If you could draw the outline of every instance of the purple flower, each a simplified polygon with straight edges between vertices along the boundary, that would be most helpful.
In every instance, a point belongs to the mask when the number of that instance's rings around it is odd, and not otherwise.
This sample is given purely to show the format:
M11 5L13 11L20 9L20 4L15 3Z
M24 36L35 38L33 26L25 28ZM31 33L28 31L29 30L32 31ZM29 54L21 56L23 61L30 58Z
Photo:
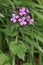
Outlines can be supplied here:
M34 20L35 19L30 19L29 23L30 25L33 24Z
M12 18L13 16L15 19L16 14L12 14Z
M28 7L27 9L26 7L26 12L29 13Z
M13 13L12 16L11 21L15 23L15 22L19 21L17 22L21 25L31 24L29 25L33 24L34 20L33 18L32 20L30 14L29 16L30 10L29 12L28 8L22 7L24 8L20 8L18 5L14 11L13 9Z
M19 16L15 14L12 14L12 16L11 21L15 23L16 21L17 23L17 18L18 20Z
M26 25L27 24L25 20L24 22L20 22L20 25Z
M27 22L29 22L30 18L29 14L27 17Z
M17 20L15 18L11 18L11 21L15 23Z
M17 15L14 17L17 19L20 17Z
M21 22L21 18L19 18L18 21Z
M22 8L19 10L24 12L25 10L25 8Z
M25 17L21 17L23 18L19 18L18 21L20 22L24 22L25 21Z
M18 15L14 14L12 14L12 17L16 19L20 18L19 17Z
M20 22L20 25L23 25L23 22Z
M24 18L20 18L18 21L20 22L20 25L26 25L27 24L25 20L25 17L22 17Z
M20 9L19 15L21 16L25 14L26 14L25 9L26 8L21 8L23 9Z
M22 23L25 25L28 23L25 21Z

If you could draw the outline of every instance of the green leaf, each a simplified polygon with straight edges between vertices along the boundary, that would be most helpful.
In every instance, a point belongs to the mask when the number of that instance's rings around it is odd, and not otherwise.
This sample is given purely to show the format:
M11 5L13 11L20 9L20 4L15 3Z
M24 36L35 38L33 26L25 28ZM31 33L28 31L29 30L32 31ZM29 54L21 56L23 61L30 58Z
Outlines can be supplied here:
M19 40L18 44L15 44L15 42L13 40L10 44L10 49L13 54L16 55L23 60L24 60L25 53L27 48L26 47L24 43L20 41Z
M31 9L34 14L39 18L42 20L43 20L43 16L40 12L40 15L39 12L36 10Z
M7 64L3 64L6 65L12 65L9 63L5 63Z
M2 39L2 35L0 31L0 48L1 50Z
M42 50L41 46L40 46L36 43L38 42L31 39L28 38L30 37L24 36L24 42L25 40L28 44L32 45L42 53L43 53L43 48Z
M0 15L0 17L4 18L4 16L1 12Z
M11 5L13 9L15 9L14 2L13 2L10 0L9 1L10 6Z
M3 30L4 34L7 36L11 36L12 37L16 36L17 32L14 30L13 32L14 27L12 30L12 27L8 27L4 29Z
M25 63L22 65L31 65L31 63Z
M32 35L34 40L34 38L42 42L43 44L43 36L40 32L40 35L37 30L37 33L36 31L34 32L33 30L33 35L31 31L29 33L26 31L24 31L24 35L25 34L28 36L32 37Z
M40 3L39 4L43 5L43 0L36 0Z
M24 61L25 59L25 53L21 51L21 53L19 50L19 54L18 52L17 56Z
M1 53L0 56L0 63L1 65L7 61L9 60L8 56L4 55L6 54Z
M34 34L34 38L35 38L43 43L43 36L39 35L41 34L35 33Z

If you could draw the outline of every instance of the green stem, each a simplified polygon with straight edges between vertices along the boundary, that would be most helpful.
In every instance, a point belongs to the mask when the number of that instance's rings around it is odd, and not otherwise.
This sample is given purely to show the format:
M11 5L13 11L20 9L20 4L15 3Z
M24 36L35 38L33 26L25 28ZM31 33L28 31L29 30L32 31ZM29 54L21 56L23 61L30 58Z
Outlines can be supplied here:
M33 60L34 62L33 58L34 60L34 49L33 45L31 45L31 49L30 56L30 61L31 65L33 65Z
M34 65L34 46L32 44L30 50L31 50L30 54L31 58L30 56L30 61L31 65ZM33 40L34 36L33 31L34 31L34 27L32 27L32 33L31 38L33 41L34 44L34 38Z
M17 33L15 41L16 45L18 43L19 31L19 27L17 30Z
M40 51L39 52L39 65L42 65L42 55Z
M12 65L15 65L15 56L13 56L13 60Z
M18 38L18 34L17 34L15 42L17 45Z

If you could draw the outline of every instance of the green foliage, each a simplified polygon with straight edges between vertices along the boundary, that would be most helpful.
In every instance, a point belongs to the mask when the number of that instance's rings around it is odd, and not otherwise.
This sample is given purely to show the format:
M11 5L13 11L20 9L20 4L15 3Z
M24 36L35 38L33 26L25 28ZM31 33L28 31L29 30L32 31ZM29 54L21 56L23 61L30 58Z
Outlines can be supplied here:
M0 65L5 64L3 63L8 62L9 59L8 56L2 53L0 53Z
M4 64L7 65L11 65L8 63Z
M38 63L37 64L39 65L43 65L43 61L42 63L43 59L42 60L43 56L43 0L0 0L0 52L1 50L0 55L0 65L14 65L14 63L15 59L18 59L19 57L20 61L22 60L23 61L21 65L36 65L36 60L35 62L34 56L35 52L37 54L38 52L39 56L38 55L39 59L38 57ZM12 12L12 9L15 9L16 6L25 7L29 8L31 16L32 16L33 19L34 17L34 24L33 25L19 26L16 22L15 24L10 21L11 16ZM26 52L28 54L28 58L27 58L25 60L25 56ZM13 57L17 56L17 58L15 58ZM25 61L27 59L26 63ZM37 61L37 58L36 59ZM15 64L16 65L16 62Z
M42 4L43 6L43 0L37 0L41 6Z
M20 58L24 60L25 56L26 48L25 44L21 41L18 41L17 45L16 42L12 41L10 44L10 47L9 47L11 51L14 55L16 55Z
M32 65L29 63L25 63L22 65Z

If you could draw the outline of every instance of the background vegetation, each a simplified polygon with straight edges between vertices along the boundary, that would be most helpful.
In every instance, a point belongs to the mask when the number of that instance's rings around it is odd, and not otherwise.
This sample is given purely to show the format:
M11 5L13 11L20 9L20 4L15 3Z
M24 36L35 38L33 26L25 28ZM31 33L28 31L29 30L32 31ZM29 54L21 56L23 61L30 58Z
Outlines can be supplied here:
M0 65L43 65L43 0L0 0ZM29 26L31 25L27 25L25 26L19 27L18 24L14 24L10 22L11 14L12 14L12 10L15 9L16 6L25 7L29 8L30 12L31 10L31 15L34 19L35 20L33 25Z

